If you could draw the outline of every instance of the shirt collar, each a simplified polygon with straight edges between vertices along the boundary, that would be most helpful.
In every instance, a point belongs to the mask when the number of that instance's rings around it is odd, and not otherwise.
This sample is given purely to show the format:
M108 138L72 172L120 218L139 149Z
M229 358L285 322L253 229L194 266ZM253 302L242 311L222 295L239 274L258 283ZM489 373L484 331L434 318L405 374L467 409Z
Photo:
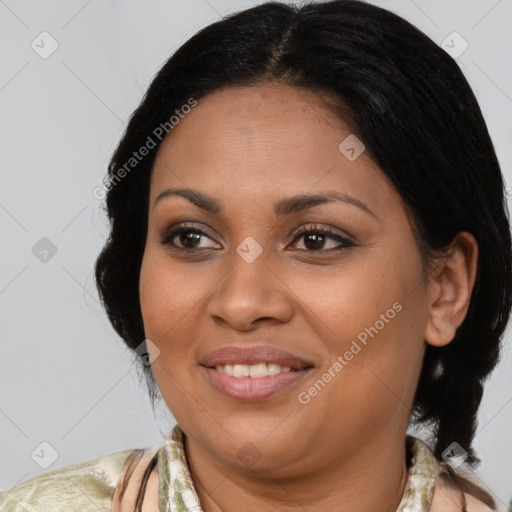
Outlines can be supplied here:
M190 473L185 453L184 442L184 433L177 424L172 430L164 445L159 452L159 494L158 498L159 512L203 512ZM434 484L438 474L440 467L434 455L423 441L415 437L406 436L412 453L412 459L408 471L408 478L401 501L396 512L428 512L432 501Z

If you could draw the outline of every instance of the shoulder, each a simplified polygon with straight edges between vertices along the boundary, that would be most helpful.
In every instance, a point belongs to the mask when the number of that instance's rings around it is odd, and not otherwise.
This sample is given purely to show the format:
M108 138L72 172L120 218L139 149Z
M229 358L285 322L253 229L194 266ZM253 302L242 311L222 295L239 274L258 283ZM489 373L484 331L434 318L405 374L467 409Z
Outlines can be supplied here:
M137 449L128 449L44 473L15 486L6 491L0 492L0 512L79 512L92 511L96 512L111 511L111 503L121 474L126 461Z
M496 512L474 496L465 491L464 496L467 504L466 509L462 509L462 491L448 482L440 476L438 476L435 483L434 490L434 494L431 506L428 512L460 512L464 510L467 512Z

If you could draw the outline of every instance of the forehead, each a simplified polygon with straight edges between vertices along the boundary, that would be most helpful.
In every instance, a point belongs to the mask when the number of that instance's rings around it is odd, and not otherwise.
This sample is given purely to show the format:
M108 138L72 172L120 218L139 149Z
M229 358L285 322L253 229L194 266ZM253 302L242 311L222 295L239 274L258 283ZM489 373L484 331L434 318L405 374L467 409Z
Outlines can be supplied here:
M234 200L233 193L242 201L266 201L287 195L331 189L363 198L377 205L382 202L400 200L389 181L364 150L356 159L352 160L339 148L348 140L359 151L363 147L346 123L325 108L322 103L322 97L315 92L283 85L267 85L256 87L233 87L216 91L199 100L197 106L182 117L160 146L152 172L151 201L166 187L206 188L212 195Z

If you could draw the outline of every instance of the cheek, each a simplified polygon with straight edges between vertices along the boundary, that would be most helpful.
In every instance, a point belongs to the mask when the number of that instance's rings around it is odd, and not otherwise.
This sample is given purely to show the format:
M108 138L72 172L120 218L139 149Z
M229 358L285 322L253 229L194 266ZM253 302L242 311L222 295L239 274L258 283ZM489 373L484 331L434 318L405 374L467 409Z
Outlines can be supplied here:
M194 272L190 267L179 266L166 255L155 249L147 248L142 261L139 284L139 293L141 309L146 336L154 336L156 342L160 341L162 343L169 337L177 339L174 333L190 327L190 320L201 306L201 298L205 295L204 282L194 277Z
M365 255L338 267L324 270L314 269L307 273L280 272L282 279L298 299L297 304L301 309L300 313L310 325L314 326L315 333L333 355L349 349L352 340L395 338L407 325L402 321L415 308L406 308L409 313L404 313L405 307L415 296L409 292L414 289L420 278L420 268L413 262L403 263L392 254L386 255L382 251Z
M364 410L361 417L384 417L400 409L407 410L402 404L410 403L422 361L426 308L423 289L421 285L421 262L417 257L406 259L398 254L385 254L381 251L378 259L369 258L358 261L359 265L340 269L336 275L316 277L314 287L304 281L295 280L297 294L309 307L304 308L329 354L321 371L330 382L327 392L322 394L326 404L353 411Z
M192 344L189 339L194 330L194 308L200 307L200 291L183 272L176 271L176 265L171 263L169 258L148 246L142 261L139 284L139 294L145 334L158 348L158 354L152 358L151 367L160 392L167 406L178 421L184 421L179 413L184 410L200 418L205 408L195 408L197 402L189 397L196 395L192 366L195 362Z

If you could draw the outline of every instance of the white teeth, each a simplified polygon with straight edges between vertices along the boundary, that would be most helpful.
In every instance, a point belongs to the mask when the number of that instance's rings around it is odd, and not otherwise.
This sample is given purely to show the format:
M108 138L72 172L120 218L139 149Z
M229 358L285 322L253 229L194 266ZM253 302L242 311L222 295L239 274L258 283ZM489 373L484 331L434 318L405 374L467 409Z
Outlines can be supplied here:
M250 367L247 365L246 365L237 364L233 365L233 376L236 377L248 377L250 373Z
M264 363L260 363L262 364L253 365L249 366L249 371L250 377L263 377L268 375L267 365Z
M267 365L268 369L268 374L271 375L275 375L281 372L281 367L280 365L271 363Z
M282 366L278 364L270 363L269 364L263 363L252 365L237 364L233 365L228 364L226 365L219 365L215 366L216 370L227 375L237 377L247 377L249 376L253 378L264 377L270 375L276 375L282 372L296 371L287 366Z
M234 369L233 365L218 365L214 367L216 368L215 369L220 372L225 373L230 376L234 376Z

